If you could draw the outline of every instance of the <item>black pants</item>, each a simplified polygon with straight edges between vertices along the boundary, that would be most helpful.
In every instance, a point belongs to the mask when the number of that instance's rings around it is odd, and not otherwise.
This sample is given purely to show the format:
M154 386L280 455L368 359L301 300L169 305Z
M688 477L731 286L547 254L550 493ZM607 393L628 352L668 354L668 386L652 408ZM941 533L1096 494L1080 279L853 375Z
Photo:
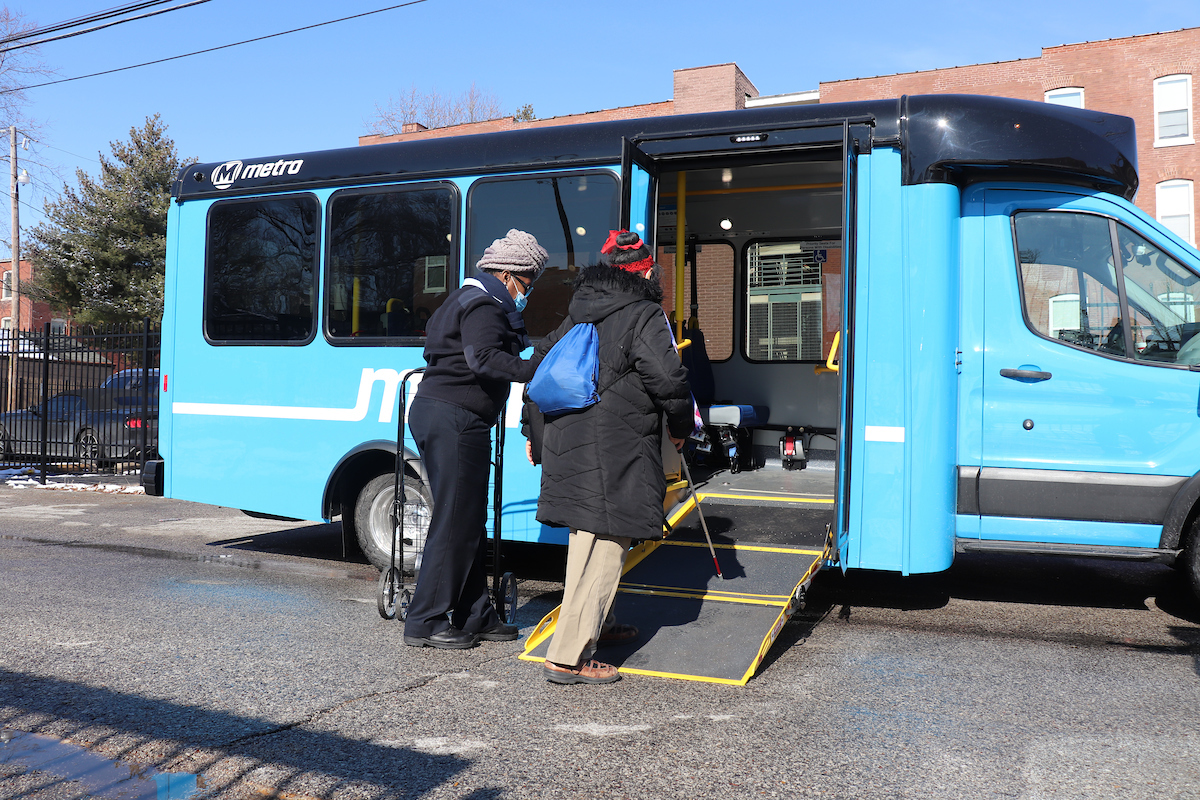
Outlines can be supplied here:
M491 456L490 425L471 411L439 400L418 396L412 402L409 424L424 463L434 501L416 589L406 619L404 635L423 638L453 626L468 633L477 633L501 622L490 600L485 572L487 491Z

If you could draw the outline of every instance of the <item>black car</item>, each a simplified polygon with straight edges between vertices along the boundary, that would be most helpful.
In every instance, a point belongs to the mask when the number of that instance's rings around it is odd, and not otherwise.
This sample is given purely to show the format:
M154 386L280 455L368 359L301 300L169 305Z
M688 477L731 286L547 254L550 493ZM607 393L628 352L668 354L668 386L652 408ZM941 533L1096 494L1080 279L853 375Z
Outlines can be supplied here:
M48 399L44 407L39 403L25 410L0 414L0 458L27 462L42 455L43 426L45 422L46 453L51 462L77 461L86 469L107 466L119 461L140 460L144 437L148 457L152 457L157 446L158 418L157 393L150 393L144 416L142 407L143 399L140 393L108 389L88 389L61 392Z

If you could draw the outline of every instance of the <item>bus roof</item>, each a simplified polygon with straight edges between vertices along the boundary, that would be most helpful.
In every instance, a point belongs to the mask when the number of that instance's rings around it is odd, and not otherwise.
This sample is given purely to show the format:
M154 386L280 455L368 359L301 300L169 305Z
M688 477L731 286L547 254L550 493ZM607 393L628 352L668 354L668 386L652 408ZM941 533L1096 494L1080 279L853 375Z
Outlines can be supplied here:
M171 190L177 201L324 187L615 164L621 162L623 138L636 143L692 140L705 136L798 128L827 132L825 139L809 136L808 141L828 146L842 143L842 126L848 122L867 134L858 144L863 153L876 146L901 147L905 184L936 183L963 184L982 179L1038 179L1099 189L1132 199L1137 187L1135 125L1129 117L1038 102L984 96L943 94L904 96L899 99L752 109L557 126L363 146L274 157L188 165L181 170ZM714 156L738 155L737 145L725 144ZM771 150L751 138L750 149L757 153Z

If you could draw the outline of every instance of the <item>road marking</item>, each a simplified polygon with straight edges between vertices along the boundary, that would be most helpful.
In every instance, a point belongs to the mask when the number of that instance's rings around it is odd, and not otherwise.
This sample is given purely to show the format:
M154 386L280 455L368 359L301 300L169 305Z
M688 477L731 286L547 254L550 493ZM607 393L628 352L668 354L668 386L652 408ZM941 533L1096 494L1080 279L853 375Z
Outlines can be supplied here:
M604 737L644 732L650 730L651 725L603 725L596 723L587 723L582 725L572 724L561 724L554 726L554 730L577 733L598 737Z

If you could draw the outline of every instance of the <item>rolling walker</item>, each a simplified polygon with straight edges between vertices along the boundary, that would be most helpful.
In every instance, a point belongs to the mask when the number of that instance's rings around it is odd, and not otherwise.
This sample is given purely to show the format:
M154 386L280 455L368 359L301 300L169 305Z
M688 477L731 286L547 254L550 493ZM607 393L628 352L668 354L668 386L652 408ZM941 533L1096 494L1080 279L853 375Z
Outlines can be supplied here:
M407 412L408 384L411 377L424 372L424 368L407 371L398 389L400 407L397 428L397 453L394 496L390 518L392 528L390 566L381 573L377 585L377 606L380 616L385 619L405 619L420 570L422 553L417 550L411 571L404 569L405 547L414 547L414 540L404 536L406 493L403 476L406 465L404 442ZM493 518L491 562L493 603L501 620L514 625L517 605L517 584L512 572L501 572L502 485L504 445L505 441L504 411L502 407L499 423L495 427L492 462L493 474L493 493L492 502Z

